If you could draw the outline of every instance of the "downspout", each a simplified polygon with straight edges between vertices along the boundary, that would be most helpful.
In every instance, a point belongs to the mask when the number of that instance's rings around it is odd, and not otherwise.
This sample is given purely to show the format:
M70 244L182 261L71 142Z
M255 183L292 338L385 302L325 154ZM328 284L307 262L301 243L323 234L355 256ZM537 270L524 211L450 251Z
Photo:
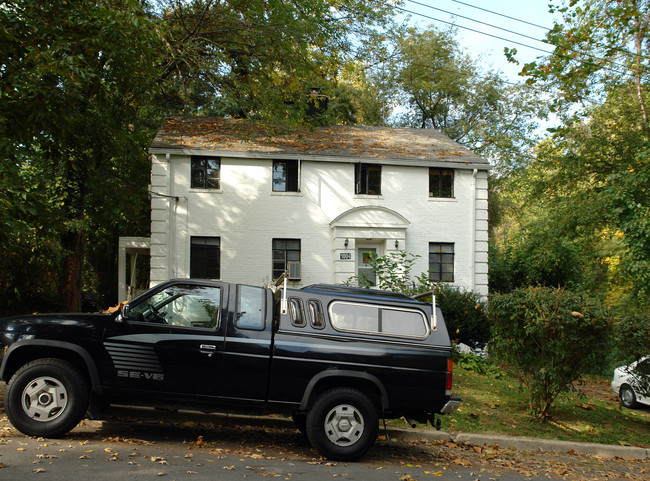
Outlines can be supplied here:
M171 156L168 152L166 155L166 161L168 169L167 182L167 191L169 196L168 231L167 237L168 251L168 261L167 272L168 270L167 278L171 279L175 277L173 273L174 272L175 248L175 234L174 223L175 213L177 202L170 196L173 196L172 189L172 178L173 174L172 171Z
M470 285L472 293L475 289L475 274L476 252L476 182L476 178L478 169L474 169L472 176L472 191L473 195L472 200L472 211L471 234L471 251L470 255L471 265L470 269L471 275L471 285Z

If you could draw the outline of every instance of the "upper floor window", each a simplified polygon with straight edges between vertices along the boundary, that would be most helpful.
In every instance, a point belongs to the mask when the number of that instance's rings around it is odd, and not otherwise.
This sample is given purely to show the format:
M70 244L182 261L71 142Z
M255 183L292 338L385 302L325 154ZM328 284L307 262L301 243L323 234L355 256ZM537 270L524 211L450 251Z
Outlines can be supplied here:
M220 279L220 237L191 237L190 258L190 277L194 278L215 279Z
M273 185L272 190L275 192L299 192L299 164L298 160L273 160Z
M295 280L301 279L300 278L301 239L273 239L272 254L272 275L273 279L277 279L286 271L288 274L288 279Z
M454 282L454 243L429 243L429 266L430 280L436 282Z
M218 157L209 157L193 156L191 159L191 188L210 189L220 189L220 167L221 159Z
M355 165L355 194L372 195L381 195L381 165L359 163Z
M429 168L429 197L448 198L454 198L454 169L433 168Z

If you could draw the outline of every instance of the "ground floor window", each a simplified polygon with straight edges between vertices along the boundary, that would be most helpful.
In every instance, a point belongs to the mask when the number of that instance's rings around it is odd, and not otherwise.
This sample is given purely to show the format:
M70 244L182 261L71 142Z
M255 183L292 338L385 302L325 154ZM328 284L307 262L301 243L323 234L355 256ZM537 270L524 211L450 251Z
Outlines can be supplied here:
M216 279L220 279L220 237L191 237L190 262L190 278Z
M301 239L273 239L272 252L272 275L273 279L278 279L286 270L289 279L296 280L300 279Z
M429 277L431 281L438 282L454 282L454 243L429 243Z

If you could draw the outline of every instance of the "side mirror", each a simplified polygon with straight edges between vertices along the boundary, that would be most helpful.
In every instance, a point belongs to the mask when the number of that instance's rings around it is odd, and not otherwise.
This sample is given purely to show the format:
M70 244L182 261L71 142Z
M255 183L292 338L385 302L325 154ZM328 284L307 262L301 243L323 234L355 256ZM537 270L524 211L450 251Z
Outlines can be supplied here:
M120 314L116 317L116 322L123 322L129 318L130 316L130 309L129 304L126 304L122 306Z

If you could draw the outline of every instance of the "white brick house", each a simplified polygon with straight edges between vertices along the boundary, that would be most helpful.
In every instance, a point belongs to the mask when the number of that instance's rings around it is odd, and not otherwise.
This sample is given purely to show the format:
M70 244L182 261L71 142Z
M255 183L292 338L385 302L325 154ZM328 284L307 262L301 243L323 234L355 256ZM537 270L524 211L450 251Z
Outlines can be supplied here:
M272 137L244 121L209 118L172 118L165 122L150 148L152 159L151 193L150 285L175 277L206 277L259 285L269 281L286 268L295 288L315 283L340 283L366 270L367 251L381 255L400 249L420 256L412 274L431 271L432 280L443 280L487 296L488 208L488 162L434 130L339 126L308 129Z

